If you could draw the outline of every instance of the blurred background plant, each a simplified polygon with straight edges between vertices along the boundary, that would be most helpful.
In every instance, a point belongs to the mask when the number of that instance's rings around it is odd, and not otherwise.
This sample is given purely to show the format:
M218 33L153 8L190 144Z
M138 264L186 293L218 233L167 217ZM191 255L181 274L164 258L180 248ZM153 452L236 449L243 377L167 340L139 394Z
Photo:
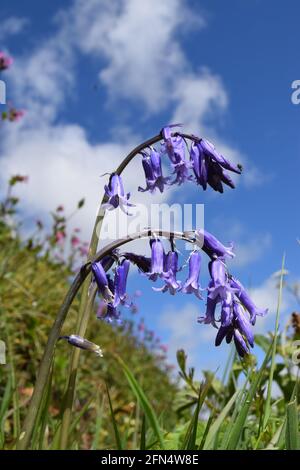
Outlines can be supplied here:
M37 368L47 338L47 334L65 293L70 278L76 270L80 260L86 253L86 244L80 240L78 231L68 234L67 223L70 218L65 215L62 205L51 214L52 226L48 232L39 220L35 232L22 239L20 235L21 221L17 222L17 200L13 194L14 185L27 182L26 177L18 175L11 178L8 186L7 197L1 204L0 239L1 252L0 257L1 274L0 289L0 323L1 339L8 345L7 365L1 365L0 387L1 427L1 443L12 444L19 431L19 424L30 398ZM109 386L119 425L132 437L137 409L132 395L126 386L126 379L119 372L119 368L112 356L112 352L117 352L130 366L143 385L150 393L157 412L165 414L165 418L171 423L175 416L171 406L176 389L170 375L171 369L167 363L165 347L151 330L147 329L135 305L130 311L128 318L122 325L113 327L96 319L96 313L90 321L89 339L100 344L105 351L105 361L97 360L90 354L81 358L80 373L78 385L77 411L85 409L80 426L81 446L90 447L93 436L91 431L103 405L106 411L101 412L102 427L98 437L100 446L112 445L107 404L105 388L105 382ZM55 363L51 393L51 406L49 410L49 426L47 430L50 442L59 419L58 413L63 394L65 375L72 350L69 345L59 342L60 352ZM75 319L73 313L79 305L75 301L69 318L63 331L67 335L74 327ZM84 203L80 200L76 210L80 210ZM74 436L80 428L75 425ZM138 292L132 296L138 298ZM136 316L140 317L138 321L134 320Z

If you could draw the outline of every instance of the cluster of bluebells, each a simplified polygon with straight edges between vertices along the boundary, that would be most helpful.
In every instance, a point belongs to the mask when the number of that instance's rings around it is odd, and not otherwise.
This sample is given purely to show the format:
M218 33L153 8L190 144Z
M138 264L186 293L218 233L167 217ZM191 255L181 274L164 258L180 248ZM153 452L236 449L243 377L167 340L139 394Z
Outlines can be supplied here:
M206 293L206 311L205 316L199 318L200 323L211 324L218 329L215 342L216 346L220 345L224 337L229 344L233 339L238 353L242 358L250 349L254 344L253 326L257 316L264 316L267 311L263 311L257 308L240 282L227 273L226 258L234 256L232 246L226 247L211 234L205 231L197 234L203 242L202 250L209 256L208 268L211 280L206 288L201 288L199 281L202 257L200 251L196 248L190 255L188 261L188 275L184 282L177 278L178 272L183 269L179 265L178 253L172 243L171 248L166 254L162 241L158 238L150 239L151 257L144 256L126 252L121 254L116 252L110 262L117 262L114 275L114 281L106 271L109 267L108 260L91 264L93 276L101 296L101 306L97 317L110 322L115 320L120 322L120 314L118 307L125 304L128 297L126 293L126 284L130 264L137 266L140 273L152 282L161 281L163 285L152 288L156 291L167 292L173 295L178 293L195 295L199 300L203 300L204 293Z
M234 341L238 354L242 357L249 352L254 343L253 327L257 316L265 315L266 311L257 308L240 282L229 274L226 264L226 259L234 256L232 246L226 247L210 233L195 231L194 236L197 248L190 255L188 261L188 275L185 281L178 280L177 274L184 268L179 266L179 257L173 242L167 254L160 239L155 237L150 240L151 257L126 252L121 254L116 252L106 259L92 264L93 282L97 283L101 300L97 316L108 321L120 321L120 306L127 305L129 297L126 293L126 285L130 264L136 265L140 273L153 282L161 281L161 285L152 288L156 291L174 295L178 293L195 295L201 301L206 295L206 314L199 318L199 322L212 325L218 329L215 342L217 347L225 339L227 343ZM223 193L224 185L235 188L230 173L241 174L242 166L234 164L217 151L213 144L202 138L171 131L175 124L162 128L160 148L146 147L140 151L145 178L145 184L138 187L139 191L152 193L157 190L162 193L166 187L176 184L180 185L190 180L206 190L209 185L215 191ZM112 173L105 188L105 197L104 209L112 210L118 207L129 215L128 208L134 206L129 202L130 194L125 192L121 175ZM209 256L208 266L210 281L207 287L201 289L199 281L202 259L199 247ZM171 169L168 175L163 175L162 157L166 157ZM116 263L113 276L106 273ZM187 140L192 141L189 146Z
M140 151L142 158L142 164L145 176L145 185L137 187L140 192L144 192L148 191L152 193L157 190L162 193L166 187L171 186L175 184L180 185L188 181L194 182L205 190L209 186L214 190L223 194L224 188L224 184L233 189L235 186L230 174L231 173L241 174L242 168L239 164L235 165L218 152L212 143L207 140L193 136L188 136L192 143L189 147L185 135L178 133L172 133L172 128L179 125L171 125L163 128L161 132L162 142L159 150L152 147L146 148ZM115 173L110 175L109 183L105 187L105 193L107 201L103 208L112 210L119 207L128 214L127 207L133 206L128 201L131 193L125 193L121 176ZM170 167L170 174L164 177L162 162L164 156L169 163Z

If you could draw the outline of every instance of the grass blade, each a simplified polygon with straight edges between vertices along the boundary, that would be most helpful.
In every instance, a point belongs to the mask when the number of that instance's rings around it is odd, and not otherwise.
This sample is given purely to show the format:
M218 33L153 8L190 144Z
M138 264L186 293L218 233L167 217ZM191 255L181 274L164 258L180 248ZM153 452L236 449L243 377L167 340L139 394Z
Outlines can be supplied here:
M11 375L9 375L5 388L3 396L1 403L0 412L0 448L3 448L4 444L4 429L6 413L7 413L11 399L12 394L12 390Z
M247 417L250 410L250 407L265 370L267 364L269 360L273 345L272 343L268 352L258 373L256 373L253 381L247 393L238 416L236 421L233 426L229 438L227 448L229 450L235 450L238 446Z
M93 441L91 447L92 450L97 450L99 445L99 440L100 432L102 425L103 418L104 404L105 397L104 394L100 405L100 397L99 392L97 392L96 411L96 420L95 431Z
M227 403L217 418L211 426L207 435L207 437L204 444L203 449L206 450L210 448L217 433L232 407L236 400L239 394L239 390L238 392L237 390Z
M128 367L124 362L119 356L115 355L116 358L121 366L129 384L133 392L140 404L144 412L148 422L152 429L156 437L157 438L162 449L164 448L163 436L161 431L157 417L151 405L146 396Z
M200 387L196 408L192 419L187 431L182 448L184 450L192 450L196 448L196 443L198 424L199 414L204 402L208 392L214 379L214 374L204 383L204 386Z
M296 398L288 404L286 410L286 415L287 419L286 424L286 435L285 433L286 449L289 450L299 450L300 448L299 422L298 413L297 402Z
M276 354L277 342L279 323L279 318L282 298L283 282L284 273L285 255L283 255L279 287L277 307L275 324L274 339L273 343L271 361L267 392L266 402L263 420L262 427L263 431L265 429L271 414L271 401L273 380L275 367L275 358Z
M109 404L110 410L111 415L112 419L113 426L115 437L117 448L117 450L123 450L122 442L120 436L117 424L114 413L113 409L110 395L108 387L106 383L106 387Z
M145 415L143 415L142 420L141 434L140 445L140 450L146 450L146 420Z

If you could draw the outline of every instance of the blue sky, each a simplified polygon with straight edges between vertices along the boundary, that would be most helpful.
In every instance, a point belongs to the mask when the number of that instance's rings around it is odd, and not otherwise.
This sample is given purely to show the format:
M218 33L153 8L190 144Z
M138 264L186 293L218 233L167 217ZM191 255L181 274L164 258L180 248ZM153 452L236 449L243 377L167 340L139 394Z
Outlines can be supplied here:
M114 168L132 146L158 132L162 126L175 120L184 123L184 129L209 138L228 156L243 163L244 172L234 191L228 190L222 195L203 192L192 186L164 195L164 202L182 201L205 204L205 227L224 241L234 240L237 254L232 270L243 283L252 287L254 297L261 307L270 307L269 317L257 325L260 330L272 328L277 294L272 274L279 269L284 251L291 282L299 279L299 220L296 203L299 198L300 107L291 103L291 83L300 77L297 49L300 34L298 24L300 5L294 0L287 3L257 0L199 1L193 0L139 1L133 0L109 2L104 0L24 2L2 0L0 38L1 49L9 51L15 58L14 68L5 74L8 99L28 111L22 123L2 130L0 163L2 183L13 172L28 174L31 182L21 192L28 224L62 202L71 210L81 196L87 197L87 206L77 222L87 240L103 183L98 176ZM144 293L139 302L141 311L148 325L157 331L170 346L171 361L177 347L184 346L196 368L217 368L222 362L228 347L214 348L212 339L214 332L194 321L205 307L190 297L178 296L174 298L151 291L151 286L135 276L130 279L132 291L142 285ZM134 192L139 164L135 162L125 176L128 187L133 190L132 198L143 202L141 195ZM293 299L287 294L284 299L283 310L286 315L294 306Z

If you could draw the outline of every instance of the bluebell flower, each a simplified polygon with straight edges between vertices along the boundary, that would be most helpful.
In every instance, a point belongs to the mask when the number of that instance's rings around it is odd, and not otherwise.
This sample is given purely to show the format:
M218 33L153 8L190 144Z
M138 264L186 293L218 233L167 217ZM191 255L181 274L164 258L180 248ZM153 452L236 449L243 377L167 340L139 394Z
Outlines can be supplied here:
M107 203L103 204L103 208L108 210L112 210L118 207L124 212L128 215L131 215L127 211L127 207L134 207L134 205L128 202L130 197L130 193L125 194L123 182L121 176L114 173L110 176L108 185L105 185L104 190L105 188L105 194L108 199Z
M239 355L242 357L250 352L249 347L243 336L237 328L235 328L233 324L230 325L225 327L221 326L218 331L215 341L215 346L219 346L222 342L225 337L227 343L229 344L232 340L233 338L235 345L236 349Z
M165 282L164 286L160 288L153 288L153 290L157 291L168 292L172 295L176 295L174 294L179 290L181 286L181 282L176 279L176 277L178 270L178 253L174 251L170 251L165 257L164 270L162 276Z
M240 332L247 340L251 347L254 347L254 335L252 329L252 325L251 325L248 312L244 309L240 302L234 302L233 308L234 318L236 319L236 323Z
M203 299L200 293L199 278L201 266L201 255L197 250L191 253L189 260L189 276L183 286L181 290L183 293L188 294L194 293L199 299Z
M94 262L91 266L92 271L94 279L97 285L99 291L103 298L108 302L113 301L114 296L113 293L109 287L109 280L107 275L106 274L101 262Z
M192 143L190 153L190 158L196 181L199 184L206 190L208 184L216 191L223 193L223 183L232 188L236 187L235 186L233 181L228 174L223 170L226 169L241 174L241 167L232 164L216 151L215 147L211 143L204 139L201 139Z
M101 300L98 307L97 312L97 319L104 321L108 323L121 323L120 312L114 304L115 303L108 303L102 300Z
M141 273L149 273L151 269L151 258L142 255L138 255L134 253L133 253L126 252L121 255L123 256L135 265L136 265Z
M250 315L250 320L253 325L255 324L256 320L256 316L264 316L268 313L268 309L259 309L254 303L245 289L239 281L232 277L231 280L231 286L236 289L237 289L237 296L243 305L248 311Z
M197 143L193 142L191 146L190 157L191 161L191 165L196 179L197 184L201 185L205 191L207 187L208 175L208 159L205 154L201 146Z
M252 329L252 325L250 321L249 313L247 312L239 301L234 300L234 296L231 294L223 301L221 313L221 324L218 331L215 342L216 346L220 345L224 338L226 338L226 342L230 343L233 338L237 350L240 356L244 356L244 354L249 353L249 345L254 348L254 334Z
M122 264L118 265L115 271L114 282L114 300L113 305L116 307L120 303L124 304L125 303L126 295L126 286L127 280L130 264L129 260L125 259L120 263Z
M93 352L100 357L103 357L103 353L101 349L98 345L94 343L89 341L81 336L72 334L73 335L66 336L62 336L58 339L66 339L71 345L81 349L86 350Z
M211 258L218 257L222 258L227 257L233 258L235 255L232 250L233 250L233 244L227 247L226 247L215 237L210 233L204 230L200 230L195 232L197 242L203 242L203 249Z
M200 139L199 145L202 147L204 153L217 163L222 167L225 169L229 170L238 174L241 174L242 170L241 165L237 165L233 164L226 159L219 153L217 151L212 143L205 139Z
M227 268L224 261L219 258L217 258L209 263L209 269L212 280L208 289L209 293L209 297L213 298L217 298L220 300L224 300L227 298L228 292L232 293L233 292L237 292L237 289L233 288L230 284L228 275Z
M165 266L166 254L165 254L162 242L158 239L156 238L150 240L151 252L151 269L148 275L149 279L153 281L156 281L158 277L162 277L164 275L165 271Z
M162 194L165 184L168 184L170 177L164 177L162 173L162 169L161 158L160 153L155 150L151 148L149 156L145 151L142 152L143 158L142 163L145 175L146 181L146 189L139 187L138 190L142 192L148 191L153 192L157 187Z
M217 298L212 298L208 296L207 297L206 309L205 316L203 317L199 317L198 320L199 323L210 324L217 328L216 320L215 315L217 305L219 301Z
M164 142L161 147L162 153L166 153L170 158L171 164L174 170L173 173L176 175L174 180L169 184L178 184L180 185L186 181L192 179L192 176L188 174L191 167L190 162L186 160L185 153L185 143L182 137L178 136L172 136L171 133L170 126L168 127L164 127L162 131Z

